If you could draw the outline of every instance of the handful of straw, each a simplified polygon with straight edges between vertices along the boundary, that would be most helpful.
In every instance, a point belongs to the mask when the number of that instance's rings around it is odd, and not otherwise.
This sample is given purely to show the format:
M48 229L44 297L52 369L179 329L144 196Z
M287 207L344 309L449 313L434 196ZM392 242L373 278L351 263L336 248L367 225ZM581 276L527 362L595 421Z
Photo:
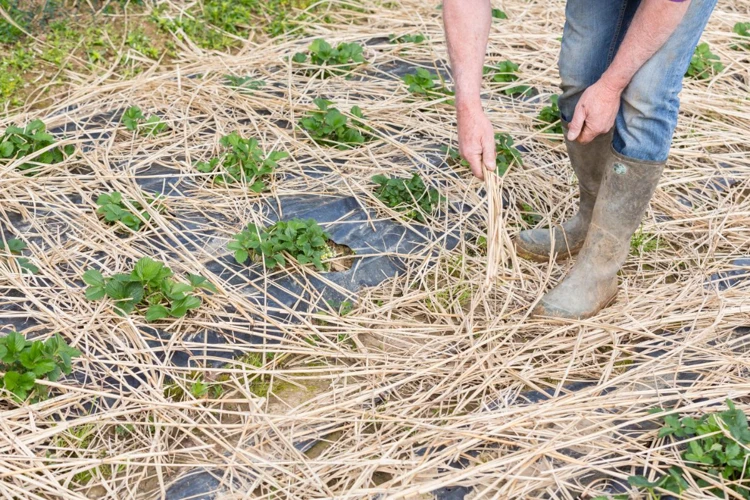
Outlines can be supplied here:
M488 204L487 211L487 250L487 271L484 286L486 291L489 291L498 273L499 264L506 261L506 246L510 248L511 243L507 233L503 227L503 218L502 187L503 179L493 171L486 170L485 174L485 186L487 193L487 200Z

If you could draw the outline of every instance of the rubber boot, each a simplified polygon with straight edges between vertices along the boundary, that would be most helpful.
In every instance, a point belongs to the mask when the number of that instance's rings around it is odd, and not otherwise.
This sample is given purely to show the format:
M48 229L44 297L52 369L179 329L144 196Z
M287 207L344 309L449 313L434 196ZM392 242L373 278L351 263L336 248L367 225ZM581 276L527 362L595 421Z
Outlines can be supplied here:
M583 319L593 316L615 300L618 288L617 273L629 254L631 237L638 227L656 188L665 163L659 162L640 161L622 156L610 148L609 159L605 165L604 174L586 238L577 261L565 279L544 296L532 312L532 316L574 319Z
M577 255L584 243L600 184L604 167L610 152L613 132L599 136L586 145L567 140L568 124L563 122L565 142L572 167L577 176L579 184L579 209L573 217L554 229L542 228L521 231L515 240L517 254L526 259L539 262L547 262L551 254L555 255L557 261Z

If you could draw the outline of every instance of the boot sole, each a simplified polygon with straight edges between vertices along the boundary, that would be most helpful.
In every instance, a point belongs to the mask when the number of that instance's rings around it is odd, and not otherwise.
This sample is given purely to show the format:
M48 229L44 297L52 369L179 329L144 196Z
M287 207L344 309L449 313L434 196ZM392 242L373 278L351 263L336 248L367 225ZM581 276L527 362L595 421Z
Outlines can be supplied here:
M579 320L584 320L589 319L593 317L603 310L609 307L616 302L619 291L618 289L612 296L605 301L603 306L594 312L590 314L576 318L572 318L561 316L546 316L542 314L533 312L529 317L536 319L541 319L562 321Z

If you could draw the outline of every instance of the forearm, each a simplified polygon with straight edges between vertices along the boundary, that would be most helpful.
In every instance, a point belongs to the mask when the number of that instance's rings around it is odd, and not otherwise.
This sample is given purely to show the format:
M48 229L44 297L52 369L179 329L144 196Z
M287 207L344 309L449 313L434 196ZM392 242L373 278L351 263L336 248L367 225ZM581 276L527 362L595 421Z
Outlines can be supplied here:
M635 13L634 18L618 51L612 63L602 76L601 80L607 87L620 92L626 87L636 73L665 43L680 23L690 3L690 0L643 0Z
M444 0L443 5L445 30L456 95L456 106L458 110L481 107L480 95L482 80L482 73L491 22L491 7L490 0Z

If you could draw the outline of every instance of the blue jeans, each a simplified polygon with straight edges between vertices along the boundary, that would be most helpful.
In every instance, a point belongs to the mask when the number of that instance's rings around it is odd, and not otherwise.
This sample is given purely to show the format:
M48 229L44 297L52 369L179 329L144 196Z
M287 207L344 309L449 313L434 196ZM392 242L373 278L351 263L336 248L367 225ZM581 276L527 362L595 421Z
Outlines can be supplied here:
M679 111L679 93L682 87L682 80L699 40L717 0L692 0L681 23L667 41L637 72L622 94L621 105L615 124L613 147L620 154L637 160L663 162L667 158ZM559 62L562 93L558 102L562 118L568 121L572 119L576 105L582 93L599 79L612 61L639 6L641 0L567 0L566 19Z

